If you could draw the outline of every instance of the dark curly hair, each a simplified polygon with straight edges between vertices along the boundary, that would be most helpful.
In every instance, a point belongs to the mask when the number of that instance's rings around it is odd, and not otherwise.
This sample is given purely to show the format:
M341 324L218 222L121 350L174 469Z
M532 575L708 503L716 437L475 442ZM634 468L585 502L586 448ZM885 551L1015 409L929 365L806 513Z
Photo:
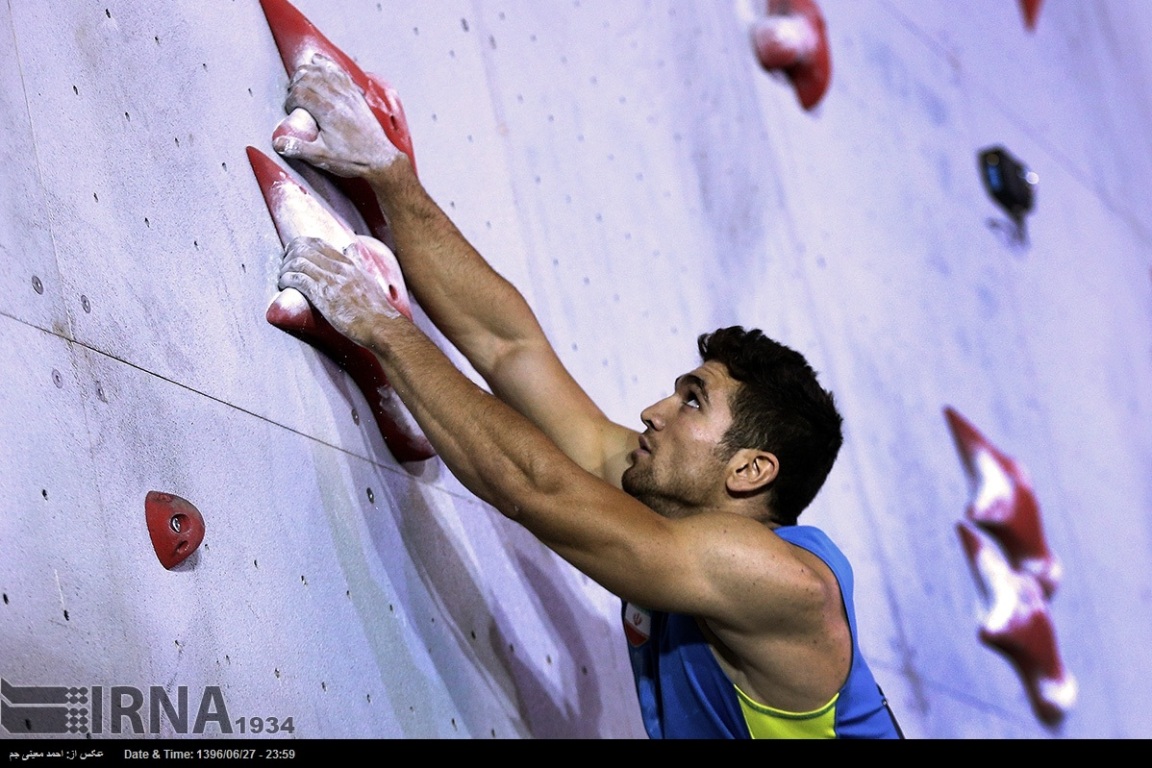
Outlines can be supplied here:
M748 330L738 326L718 330L698 337L698 348L703 361L716 361L725 365L730 376L741 384L728 402L733 418L720 446L730 456L744 447L773 452L779 461L779 474L767 488L765 500L773 520L782 525L793 525L821 488L834 463L842 443L842 418L836 408L832 394L820 387L815 373L801 354L769 338L758 329Z

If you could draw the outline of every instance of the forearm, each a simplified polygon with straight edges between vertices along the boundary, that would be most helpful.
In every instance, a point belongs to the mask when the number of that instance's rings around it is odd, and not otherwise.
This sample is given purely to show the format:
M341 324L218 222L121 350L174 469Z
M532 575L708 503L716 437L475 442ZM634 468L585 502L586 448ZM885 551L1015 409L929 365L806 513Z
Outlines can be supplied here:
M301 65L293 77L285 107L290 113L301 108L315 119L311 130L278 137L275 148L287 156L300 158L339 175L363 177L372 186L390 224L406 284L439 329L487 381L495 395L531 421L579 465L616 484L622 461L636 439L631 431L610 423L564 368L522 295L483 260L421 186L407 157L392 145L348 74L323 57L314 57L312 64ZM301 263L299 267L317 274L290 278L313 291L307 294L314 304L330 278ZM338 270L340 282L357 283L348 259L320 259ZM356 330L356 313L342 322L345 334L358 341Z
M406 283L434 323L494 388L500 387L500 360L520 344L548 344L537 320L520 292L492 268L464 237L421 185L404 158L393 167L368 177L387 218L394 237L396 255L404 271Z
M414 324L403 318L390 318L379 321L369 347L377 354L393 387L412 413L448 469L472 493L535 535L541 542L603 586L621 596L643 600L645 604L663 606L675 579L655 576L669 563L684 561L665 554L672 539L668 522L619 490L576 465L543 432L512 407L484 391L464 376Z
M561 486L556 467L567 461L556 446L521 414L480 388L461 373L423 332L405 318L379 318L369 347L375 352L396 392L410 410L450 471L473 493L508 516L517 518L521 509Z
M509 345L545 342L536 319L518 291L489 267L423 189L408 158L392 144L364 98L364 94L344 70L328 59L317 55L309 63L301 64L291 79L285 110L294 115L300 109L309 116L306 124L277 137L273 146L287 157L299 158L343 177L363 177L375 191L394 233L397 254L410 289L435 323L486 379L498 375L498 362Z

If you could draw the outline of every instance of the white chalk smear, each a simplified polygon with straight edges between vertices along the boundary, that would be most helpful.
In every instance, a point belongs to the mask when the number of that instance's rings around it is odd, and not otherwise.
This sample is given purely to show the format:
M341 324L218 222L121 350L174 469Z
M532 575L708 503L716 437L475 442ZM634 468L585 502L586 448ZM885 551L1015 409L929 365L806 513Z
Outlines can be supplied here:
M305 296L299 290L292 288L281 290L273 299L272 304L278 308L294 316L296 316L310 309L310 305Z
M58 570L59 569L53 569L59 597L62 610L66 612L66 607Z
M974 457L975 473L979 480L979 484L975 491L973 502L974 510L981 520L1003 522L1007 519L1011 509L1010 503L1014 494L1013 483L996 458L988 450L977 450ZM990 512L996 512L995 517Z
M315 237L342 251L354 241L354 233L330 212L313 196L292 180L280 180L273 184L270 193L270 209L282 241L286 245L298 237Z
M754 38L761 41L769 39L780 48L795 53L798 58L808 55L819 45L819 36L807 18L800 16L770 16L756 22L753 29Z
M758 13L753 4L752 0L735 0L735 13L737 20L743 24L748 25L752 24L758 17ZM757 6L763 5L763 3L758 3Z

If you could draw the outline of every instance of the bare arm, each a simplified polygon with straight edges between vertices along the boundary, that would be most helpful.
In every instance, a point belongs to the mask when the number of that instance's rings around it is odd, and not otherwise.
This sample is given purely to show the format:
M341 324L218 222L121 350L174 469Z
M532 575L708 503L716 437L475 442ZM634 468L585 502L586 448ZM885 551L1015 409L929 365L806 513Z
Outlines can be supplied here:
M610 422L564 367L522 294L498 273L472 247L421 186L405 157L394 167L371 178L395 234L397 254L409 285L434 323L465 356L488 383L493 393L535 424L579 466L616 485L628 452L635 448L636 433Z
M823 583L786 543L757 521L735 514L709 511L680 520L666 519L620 490L580 468L529 420L467 379L415 325L389 307L387 295L355 262L355 250L340 252L314 239L290 243L282 270L280 287L300 289L338 330L377 353L393 386L411 411L444 462L469 490L530 530L552 549L617 595L651 608L679 611L715 620L721 630L735 637L771 631L779 635L804 635L818 624L825 599Z
M409 286L434 323L474 366L498 397L534 423L577 465L618 486L628 452L636 446L636 433L608 420L563 366L522 295L479 255L422 187L407 158L392 146L365 103L362 95L345 73L325 58L317 58L314 64L300 67L290 86L286 109L304 108L315 118L320 134L312 143L291 138L278 142L275 148L286 156L300 158L340 175L363 177L373 186L396 240L396 252Z

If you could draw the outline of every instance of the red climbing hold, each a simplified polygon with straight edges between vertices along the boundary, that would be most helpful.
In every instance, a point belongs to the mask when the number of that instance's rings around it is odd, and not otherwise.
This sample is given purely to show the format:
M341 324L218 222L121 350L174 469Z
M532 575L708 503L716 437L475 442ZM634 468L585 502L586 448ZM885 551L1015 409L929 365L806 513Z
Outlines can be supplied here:
M1053 622L1041 586L1033 575L1013 570L995 545L969 523L960 521L957 527L966 556L990 603L987 613L981 622L979 634L981 640L1007 657L1017 669L1036 715L1046 724L1058 724L1076 701L1078 688L1075 677L1065 669L1059 651Z
M830 51L824 19L814 0L768 0L768 16L754 22L752 30L753 44L761 66L768 71L781 70L791 82L803 107L810 110L820 102L828 88L831 72Z
M393 87L374 74L366 73L348 56L331 42L302 14L286 0L261 0L262 7L289 77L303 64L311 62L315 54L321 54L342 68L362 91L371 110L391 143L410 158L414 170L416 166L410 132L399 96ZM356 205L373 235L386 243L392 242L385 218L370 186L362 179L336 178L337 183L348 198ZM286 134L299 135L300 124L305 121L295 111L275 128L273 138Z
M415 421L396 395L375 355L342 335L295 290L286 290L280 292L267 309L266 318L269 323L318 349L349 374L369 404L378 428L391 453L400 462L420 461L432 457L435 452Z
M1026 26L1029 30L1034 30L1036 26L1039 11L1043 0L1020 0L1021 9L1023 13Z
M1034 575L1048 598L1054 593L1062 577L1062 565L1048 546L1043 531L1039 505L1030 481L1022 467L991 444L975 427L952 408L945 408L945 415L970 481L972 496L966 516L995 538L1003 548L1014 568Z
M406 317L412 320L412 311L401 268L392 251L375 239L356 235L340 217L325 206L319 198L311 194L272 159L253 147L247 147L247 154L282 243L286 245L297 237L315 237L342 251L355 245L362 266L383 285L394 308Z
M154 491L149 491L146 496L145 505L146 522L155 552L161 564L167 569L171 569L182 562L198 549L204 538L205 526L202 515L193 504L176 495Z
M411 415L396 396L376 356L338 333L299 291L288 289L280 292L268 308L266 318L269 323L308 343L326 355L349 374L369 404L380 432L393 455L400 462L418 461L434 456L434 450ZM248 157L283 245L298 237L318 237L341 251L353 247L363 269L374 275L385 288L395 309L411 320L412 312L402 273L393 253L379 241L356 235L348 226L271 159L253 147L247 147Z
M302 14L286 0L261 0L261 5L289 76L302 64L311 62L314 55L319 53L343 68L365 95L366 101L391 142L415 164L411 139L403 109L395 89L377 76L367 74L348 56L331 42Z

